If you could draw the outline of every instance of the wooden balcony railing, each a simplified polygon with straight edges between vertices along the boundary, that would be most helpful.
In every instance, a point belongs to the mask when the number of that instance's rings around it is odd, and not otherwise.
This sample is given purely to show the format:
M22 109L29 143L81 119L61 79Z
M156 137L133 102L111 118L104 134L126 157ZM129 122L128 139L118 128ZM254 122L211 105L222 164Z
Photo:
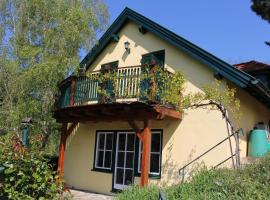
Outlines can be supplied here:
M86 76L72 76L68 78L61 82L59 86L60 94L55 103L57 109L84 104L97 103L112 103L118 101L124 101L149 100L149 96L152 96L150 100L157 101L160 99L151 93L157 88L158 84L155 84L153 80L151 82L150 78L145 76L141 66L136 66L134 67L130 67L118 68L114 73L114 77L109 77L112 75L109 73L105 73L101 71L96 71L91 73ZM106 75L108 78L103 79Z

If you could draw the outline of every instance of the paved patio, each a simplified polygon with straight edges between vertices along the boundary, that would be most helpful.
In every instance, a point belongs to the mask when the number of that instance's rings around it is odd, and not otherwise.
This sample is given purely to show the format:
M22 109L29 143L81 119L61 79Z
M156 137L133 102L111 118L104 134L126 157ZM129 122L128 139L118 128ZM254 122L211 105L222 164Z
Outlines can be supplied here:
M73 199L76 200L113 200L114 198L115 197L111 196L100 194L92 193L84 191L76 190L74 190L70 189L71 194L73 195Z

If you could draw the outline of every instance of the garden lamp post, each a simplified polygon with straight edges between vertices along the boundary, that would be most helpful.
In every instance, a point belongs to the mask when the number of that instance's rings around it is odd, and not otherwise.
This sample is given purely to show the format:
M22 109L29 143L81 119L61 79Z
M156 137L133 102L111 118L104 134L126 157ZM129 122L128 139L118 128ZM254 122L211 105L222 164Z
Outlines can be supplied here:
M29 127L32 123L32 118L26 117L27 118L23 118L21 122L22 136L22 143L24 147L28 147L29 142L28 139L29 131Z

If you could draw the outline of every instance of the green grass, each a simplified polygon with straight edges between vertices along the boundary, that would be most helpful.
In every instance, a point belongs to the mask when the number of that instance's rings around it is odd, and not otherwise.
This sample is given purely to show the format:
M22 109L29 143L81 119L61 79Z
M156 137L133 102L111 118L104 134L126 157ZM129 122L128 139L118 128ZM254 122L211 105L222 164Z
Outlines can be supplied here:
M117 197L118 200L158 200L158 196L159 190L162 190L165 194L168 200L187 200L206 200L226 199L236 200L240 199L249 200L253 200L270 199L270 155L267 156L259 161L259 162L249 165L242 169L237 170L227 169L221 169L213 170L201 169L193 178L190 182L176 185L169 187L159 188L155 186L151 186L146 188L142 188L138 186L131 187L121 193Z

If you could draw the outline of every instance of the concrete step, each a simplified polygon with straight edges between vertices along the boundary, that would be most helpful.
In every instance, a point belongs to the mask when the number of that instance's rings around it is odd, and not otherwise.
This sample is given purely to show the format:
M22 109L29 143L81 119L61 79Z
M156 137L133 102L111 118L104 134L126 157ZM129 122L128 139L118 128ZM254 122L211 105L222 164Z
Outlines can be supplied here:
M241 166L245 166L246 165L251 164L258 161L259 159L260 161L260 158L250 157L246 156L248 157L241 157L240 162L241 162Z

